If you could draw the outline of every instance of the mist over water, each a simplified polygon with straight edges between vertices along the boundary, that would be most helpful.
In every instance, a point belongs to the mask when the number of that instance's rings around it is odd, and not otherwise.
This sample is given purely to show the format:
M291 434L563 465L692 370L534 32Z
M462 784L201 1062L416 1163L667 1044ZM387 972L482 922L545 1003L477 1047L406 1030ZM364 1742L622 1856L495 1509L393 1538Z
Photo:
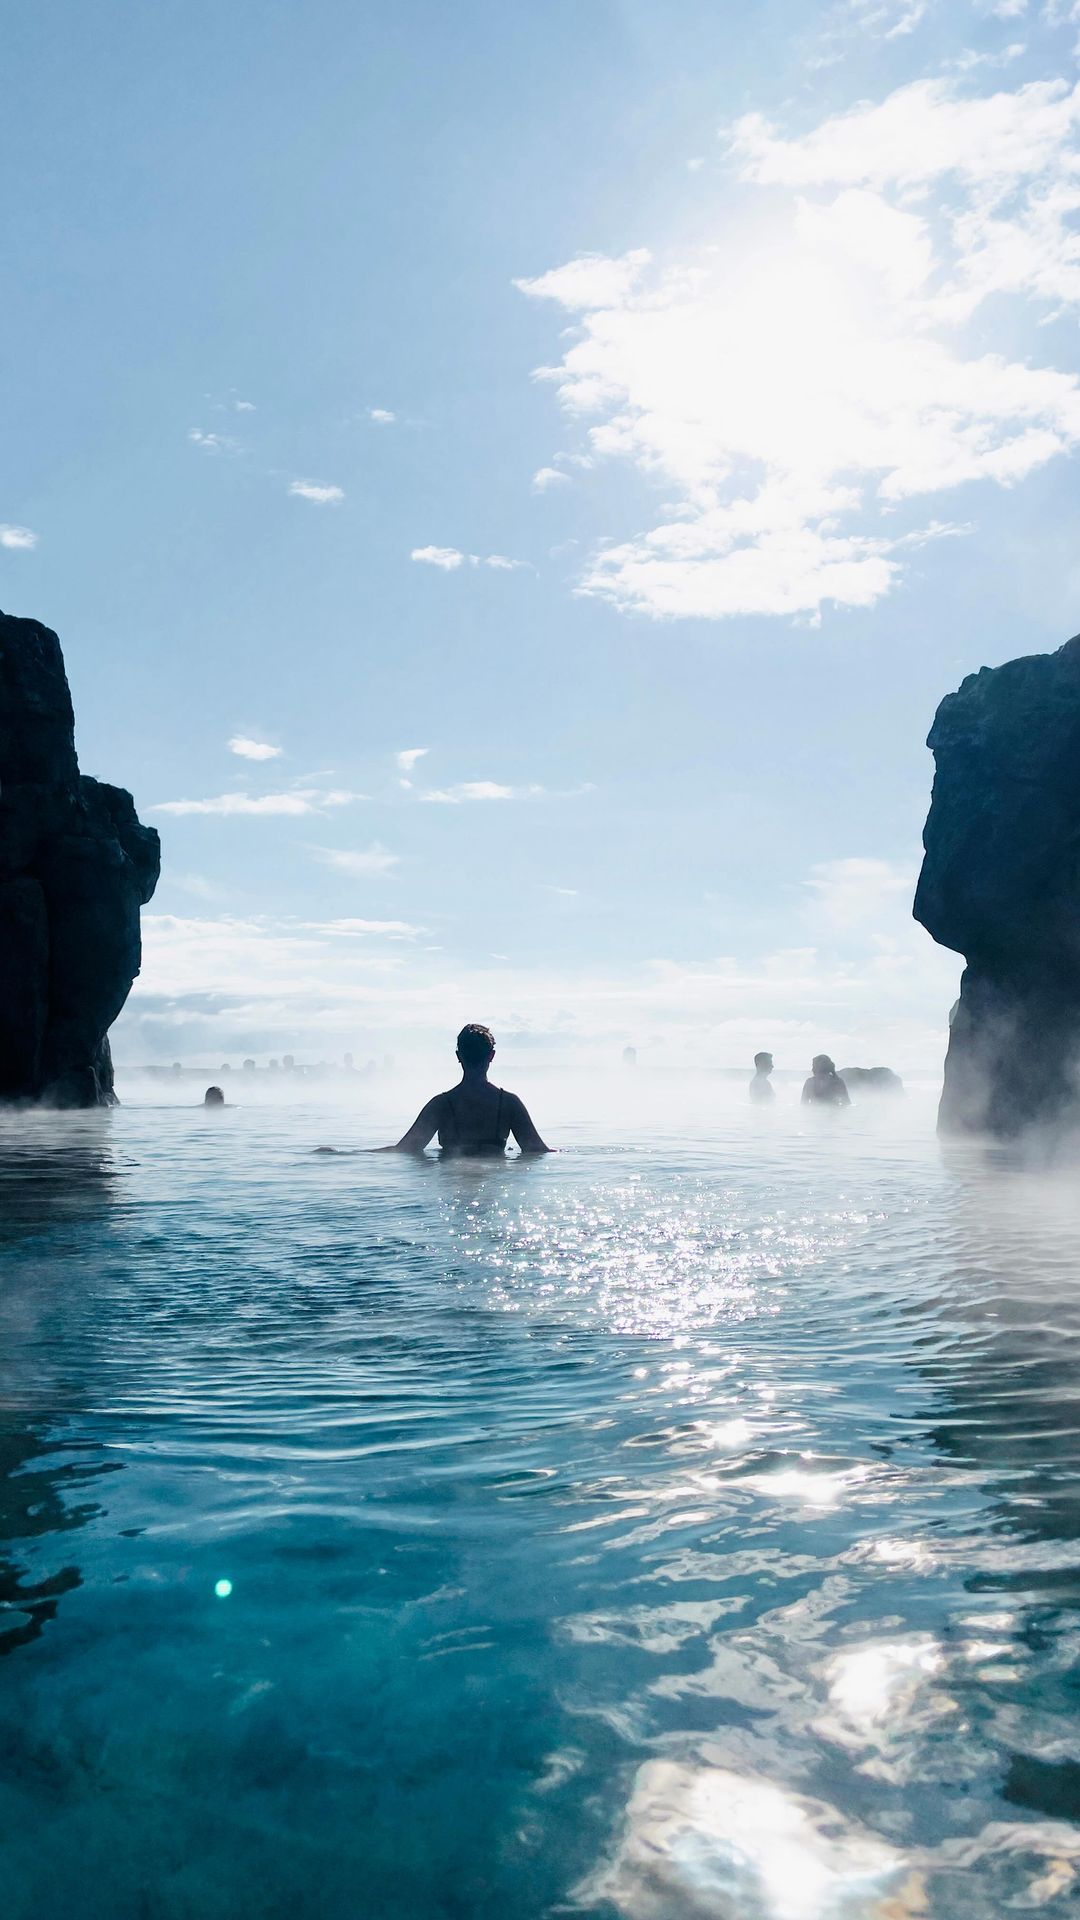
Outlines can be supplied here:
M799 1080L778 1081L775 1109L750 1109L744 1080L625 1072L604 1080L499 1068L560 1154L544 1161L481 1163L312 1154L392 1140L449 1072L435 1068L334 1088L227 1087L230 1110L201 1113L199 1088L130 1081L114 1114L7 1119L0 1126L0 1796L8 1915L161 1916L624 1916L635 1920L893 1920L904 1914L998 1920L1003 1911L1073 1912L1080 1881L1080 1749L1075 1708L1080 1522L1080 1207L1071 1175L1035 1175L1005 1151L939 1149L932 1130L937 1087L824 1115L798 1107Z

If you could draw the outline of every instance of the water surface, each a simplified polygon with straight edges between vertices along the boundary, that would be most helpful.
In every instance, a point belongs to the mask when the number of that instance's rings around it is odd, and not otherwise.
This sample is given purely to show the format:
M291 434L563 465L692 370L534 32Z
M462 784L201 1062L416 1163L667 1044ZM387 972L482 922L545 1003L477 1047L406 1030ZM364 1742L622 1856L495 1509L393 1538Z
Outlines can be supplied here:
M270 1920L528 1920L558 1913L632 1920L999 1920L1004 1912L1076 1913L1080 1887L1080 1723L1077 1718L1080 1418L1080 1218L1071 1177L1036 1178L1000 1155L941 1158L924 1100L815 1119L789 1104L763 1116L730 1103L641 1147L608 1128L560 1128L572 1150L544 1162L476 1165L312 1156L314 1144L374 1137L362 1115L252 1106L216 1115L132 1105L110 1115L5 1121L0 1138L0 1852L6 1920Z

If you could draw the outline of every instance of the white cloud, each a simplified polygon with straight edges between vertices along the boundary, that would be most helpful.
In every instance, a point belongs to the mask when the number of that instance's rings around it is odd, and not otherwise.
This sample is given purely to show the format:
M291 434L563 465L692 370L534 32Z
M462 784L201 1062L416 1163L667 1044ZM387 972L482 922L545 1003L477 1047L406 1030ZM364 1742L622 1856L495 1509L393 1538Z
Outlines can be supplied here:
M347 790L325 790L296 788L287 792L253 795L242 792L233 792L206 799L183 799L157 804L151 809L175 816L205 815L232 816L299 816L315 814L350 804L365 797Z
M340 504L345 498L344 490L340 486L320 483L309 480L295 479L289 483L288 492L290 496L303 498L316 504Z
M413 561L432 566L447 572L455 571L467 563L472 568L486 567L498 571L530 570L530 563L499 554L483 556L478 554L467 554L457 549L433 546L412 549L410 557Z
M893 907L902 904L909 907L913 898L917 874L916 863L895 863L878 858L848 857L820 863L811 868L806 884L809 895L812 920L819 927L845 931L858 927L878 927L889 924Z
M582 311L618 304L632 292L635 282L651 257L647 249L638 249L616 259L594 254L580 256L562 267L551 270L537 277L515 279L514 286L531 297L549 299L568 309Z
M450 571L459 568L463 563L465 555L457 549L431 545L412 549L410 557L413 561Z
M38 544L38 534L27 527L0 522L0 548L12 550L31 550Z
M255 404L243 399L236 399L233 403L234 410L238 412L252 412L256 410Z
M197 873L176 873L169 871L166 877L166 884L207 902L224 902L228 897L226 889L220 885Z
M373 843L369 848L361 850L346 850L318 847L312 849L316 858L321 864L354 877L368 877L384 875L392 870L399 862L400 857L384 848L378 843Z
M235 755L253 761L267 761L281 756L283 750L279 747L242 735L233 735L228 742L229 750Z
M731 129L731 150L745 177L760 183L801 187L867 184L880 188L892 185L923 186L948 174L970 183L1016 182L1036 176L1060 160L1080 120L1080 83L1071 89L1063 79L1040 81L991 95L959 95L949 80L920 79L892 92L881 104L864 103L830 118L805 136L786 139L759 113L744 114Z
M395 762L400 772L407 775L411 773L419 760L427 755L430 750L426 747L417 747L398 751L395 755Z
M206 432L193 427L188 433L187 440L206 452L214 454L224 453L233 454L239 451L239 443L232 437L211 432Z
M518 790L492 781L482 780L460 783L448 789L426 791L419 796L422 801L441 804L458 804L474 801L510 800L517 797Z
M912 541L946 529L896 526L895 505L977 481L1011 486L1080 442L1080 385L1073 374L993 350L994 330L1014 355L1015 318L983 321L992 346L965 353L955 331L991 293L1080 303L1080 167L1073 138L1080 124L1080 90L1052 80L982 97L959 95L952 82L917 82L789 139L756 114L738 121L728 144L754 202L762 186L780 190L690 257L654 263L641 251L603 265L593 258L521 284L529 294L560 301L577 319L558 369L544 369L569 417L585 425L590 458L627 462L670 500L658 524L597 548L577 590L653 616L785 615L818 620L823 604L868 608L892 588Z
M385 938L391 940L414 940L424 935L424 928L402 920L379 920L355 918L340 918L328 921L300 923L305 930L321 933L333 937Z
M397 416L393 411L381 408L370 408L367 415L376 424L392 424L396 422Z
M542 493L561 486L566 486L570 484L570 479L568 475L551 466L543 466L533 475L532 488L534 492Z
M820 887L806 893L806 944L736 956L719 954L692 965L659 957L622 966L526 967L501 957L473 965L447 952L436 955L408 921L350 924L332 919L304 923L270 918L183 919L161 914L143 915L144 961L119 1033L121 1055L171 1059L208 1047L219 1060L235 1048L256 1052L251 1033L263 1034L259 1049L353 1044L358 1029L402 1052L446 1050L449 1007L482 1007L503 1044L521 1037L550 1056L616 1063L627 1040L661 1049L666 1066L749 1065L755 1050L769 1044L781 1068L808 1069L811 1056L825 1047L841 1063L939 1069L961 962L933 945L911 918L908 890L881 882L879 917L846 930L826 925ZM323 849L343 872L386 871L384 848L353 856ZM869 860L868 867L899 875L901 868ZM686 1078L679 1098L690 1097L694 1081ZM715 1101L715 1082L705 1082L705 1098Z

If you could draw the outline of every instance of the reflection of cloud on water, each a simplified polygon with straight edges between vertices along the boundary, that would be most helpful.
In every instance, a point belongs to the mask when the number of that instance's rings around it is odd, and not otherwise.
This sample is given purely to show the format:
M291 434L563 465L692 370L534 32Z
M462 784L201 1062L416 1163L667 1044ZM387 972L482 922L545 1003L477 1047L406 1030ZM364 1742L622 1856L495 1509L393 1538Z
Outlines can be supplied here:
M1052 1907L1075 1890L1080 1862L1080 1834L1064 1821L990 1822L977 1833L930 1846L899 1849L819 1799L791 1792L766 1779L707 1763L649 1760L638 1771L615 1856L577 1890L582 1901L610 1903L627 1920L917 1920L922 1915L954 1913L961 1883L975 1892L971 1914L989 1913L967 1875L994 1872L994 1886L1009 1890L1005 1905L1024 1911Z
M802 1920L894 1920L927 1912L921 1881L904 1853L841 1816L822 1802L795 1795L764 1779L740 1775L721 1767L652 1760L640 1768L627 1811L624 1835L615 1857L583 1890L591 1900L607 1900L631 1920Z

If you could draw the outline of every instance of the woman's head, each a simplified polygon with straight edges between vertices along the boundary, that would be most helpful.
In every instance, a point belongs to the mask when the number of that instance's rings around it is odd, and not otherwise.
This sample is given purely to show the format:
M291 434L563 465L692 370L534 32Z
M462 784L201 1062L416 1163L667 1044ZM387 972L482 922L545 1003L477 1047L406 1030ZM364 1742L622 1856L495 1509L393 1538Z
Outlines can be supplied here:
M462 1028L457 1037L456 1053L461 1066L466 1069L487 1068L495 1054L495 1041L490 1029L479 1023L469 1023Z
M207 1088L204 1097L204 1105L208 1107L224 1106L225 1102L224 1093L219 1086L214 1085Z
M834 1061L827 1055L822 1054L814 1057L812 1064L812 1071L815 1076L827 1077L835 1073Z

